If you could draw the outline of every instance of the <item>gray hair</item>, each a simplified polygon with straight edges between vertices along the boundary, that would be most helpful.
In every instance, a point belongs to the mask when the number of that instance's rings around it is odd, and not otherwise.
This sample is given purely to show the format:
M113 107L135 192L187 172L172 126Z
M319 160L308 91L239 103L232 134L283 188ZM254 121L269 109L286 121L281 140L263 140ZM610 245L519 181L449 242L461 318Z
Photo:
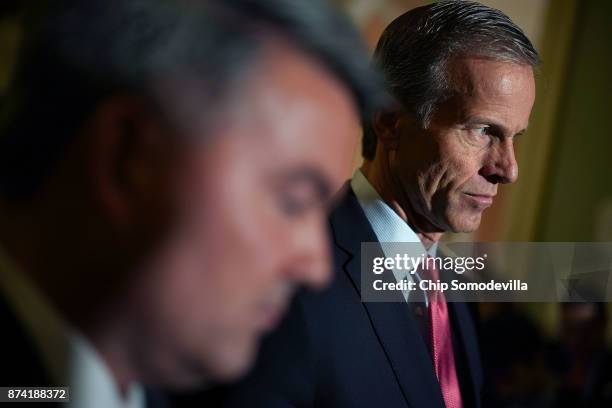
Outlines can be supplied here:
M523 32L511 19L499 10L471 1L450 0L419 7L405 13L394 20L384 31L378 43L373 59L383 72L388 90L393 98L415 116L422 128L427 128L431 115L448 94L450 85L448 67L451 58L468 56L483 57L537 67L540 61L537 51ZM362 150L364 158L371 160L375 157L377 139L373 129L369 122L365 120Z
M252 70L262 49L275 37L310 56L348 89L363 117L367 116L382 99L382 88L369 64L366 50L357 31L346 17L322 0L298 1L290 0L47 0L32 2L24 23L24 42L9 92L0 109L0 193L8 197L27 198L33 195L46 179L86 119L100 102L112 94L129 92L144 95L163 113L162 101L156 100L156 86L160 80L192 79L204 88L202 99L204 111L209 111L231 97L244 75Z

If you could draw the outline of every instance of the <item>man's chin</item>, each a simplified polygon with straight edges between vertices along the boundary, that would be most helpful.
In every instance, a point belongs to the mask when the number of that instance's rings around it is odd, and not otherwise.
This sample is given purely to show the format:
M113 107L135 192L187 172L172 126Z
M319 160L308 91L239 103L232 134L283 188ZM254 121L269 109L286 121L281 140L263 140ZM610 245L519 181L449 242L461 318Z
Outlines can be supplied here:
M472 233L476 231L480 226L482 213L480 212L477 214L467 214L455 219L451 224L451 231L454 233Z
M228 347L218 354L219 357L212 368L211 373L212 381L229 382L237 380L248 373L254 364L257 351L259 347L259 342L249 341L248 344L244 344L234 347Z
M222 369L216 372L214 376L214 380L220 382L232 382L238 380L244 376L249 372L253 365L255 359L249 359L248 361L244 361L223 367Z
M258 345L245 343L232 345L228 342L221 347L217 347L211 358L210 354L206 357L192 353L185 355L174 369L169 372L173 374L166 376L166 381L162 381L164 386L173 391L182 392L198 389L205 388L210 384L232 382L238 380L248 373L254 363Z

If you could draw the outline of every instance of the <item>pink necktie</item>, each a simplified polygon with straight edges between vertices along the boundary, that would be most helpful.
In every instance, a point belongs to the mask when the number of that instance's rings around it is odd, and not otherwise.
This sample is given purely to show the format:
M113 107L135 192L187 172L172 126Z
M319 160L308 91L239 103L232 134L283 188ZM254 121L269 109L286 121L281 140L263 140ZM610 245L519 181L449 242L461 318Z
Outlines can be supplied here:
M430 324L431 328L430 337L432 355L435 372L439 382L445 404L447 408L462 408L462 403L461 394L456 369L452 340L451 328L448 311L447 303L443 292L436 290L428 291ZM424 279L430 279L436 283L439 279L439 272L435 266L431 258L428 267L424 269Z

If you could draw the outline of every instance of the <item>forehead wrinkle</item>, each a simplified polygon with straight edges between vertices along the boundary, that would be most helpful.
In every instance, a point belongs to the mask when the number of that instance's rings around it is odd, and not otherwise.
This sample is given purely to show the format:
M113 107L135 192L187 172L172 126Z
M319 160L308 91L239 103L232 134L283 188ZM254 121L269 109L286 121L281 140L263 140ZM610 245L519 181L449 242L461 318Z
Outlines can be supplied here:
M508 123L513 120L513 113L522 107L515 106L515 96L528 92L529 82L518 78L517 70L530 69L530 67L506 61L498 61L485 58L456 58L451 61L450 70L452 81L451 94L450 99L454 99L459 120L465 120L475 116L489 118L508 133L515 134L526 128L527 123ZM496 75L486 75L494 71Z
M515 91L517 87L526 85L519 81L513 81L513 78L516 74L516 69L524 68L525 66L510 62L504 61L499 61L487 58L482 58L464 57L451 60L449 72L451 80L451 85L450 89L452 93L468 96L482 96L480 97L510 95ZM483 75L483 72L488 72L492 70L497 71L495 76Z

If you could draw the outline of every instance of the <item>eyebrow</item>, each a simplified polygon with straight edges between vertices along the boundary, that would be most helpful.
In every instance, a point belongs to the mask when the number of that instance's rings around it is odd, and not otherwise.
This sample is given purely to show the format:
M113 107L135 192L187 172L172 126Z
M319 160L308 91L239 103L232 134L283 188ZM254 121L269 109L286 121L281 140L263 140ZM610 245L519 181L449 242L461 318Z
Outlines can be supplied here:
M327 179L318 171L308 166L305 166L289 170L283 175L283 182L290 185L295 184L305 183L313 185L318 196L322 201L327 199L332 195L331 186Z
M488 125L493 126L501 130L505 134L510 133L506 127L500 123L492 119L482 116L472 116L474 117L469 117L465 124L468 125L484 124ZM526 132L527 127L522 129L518 132L512 135L515 136L520 135Z

